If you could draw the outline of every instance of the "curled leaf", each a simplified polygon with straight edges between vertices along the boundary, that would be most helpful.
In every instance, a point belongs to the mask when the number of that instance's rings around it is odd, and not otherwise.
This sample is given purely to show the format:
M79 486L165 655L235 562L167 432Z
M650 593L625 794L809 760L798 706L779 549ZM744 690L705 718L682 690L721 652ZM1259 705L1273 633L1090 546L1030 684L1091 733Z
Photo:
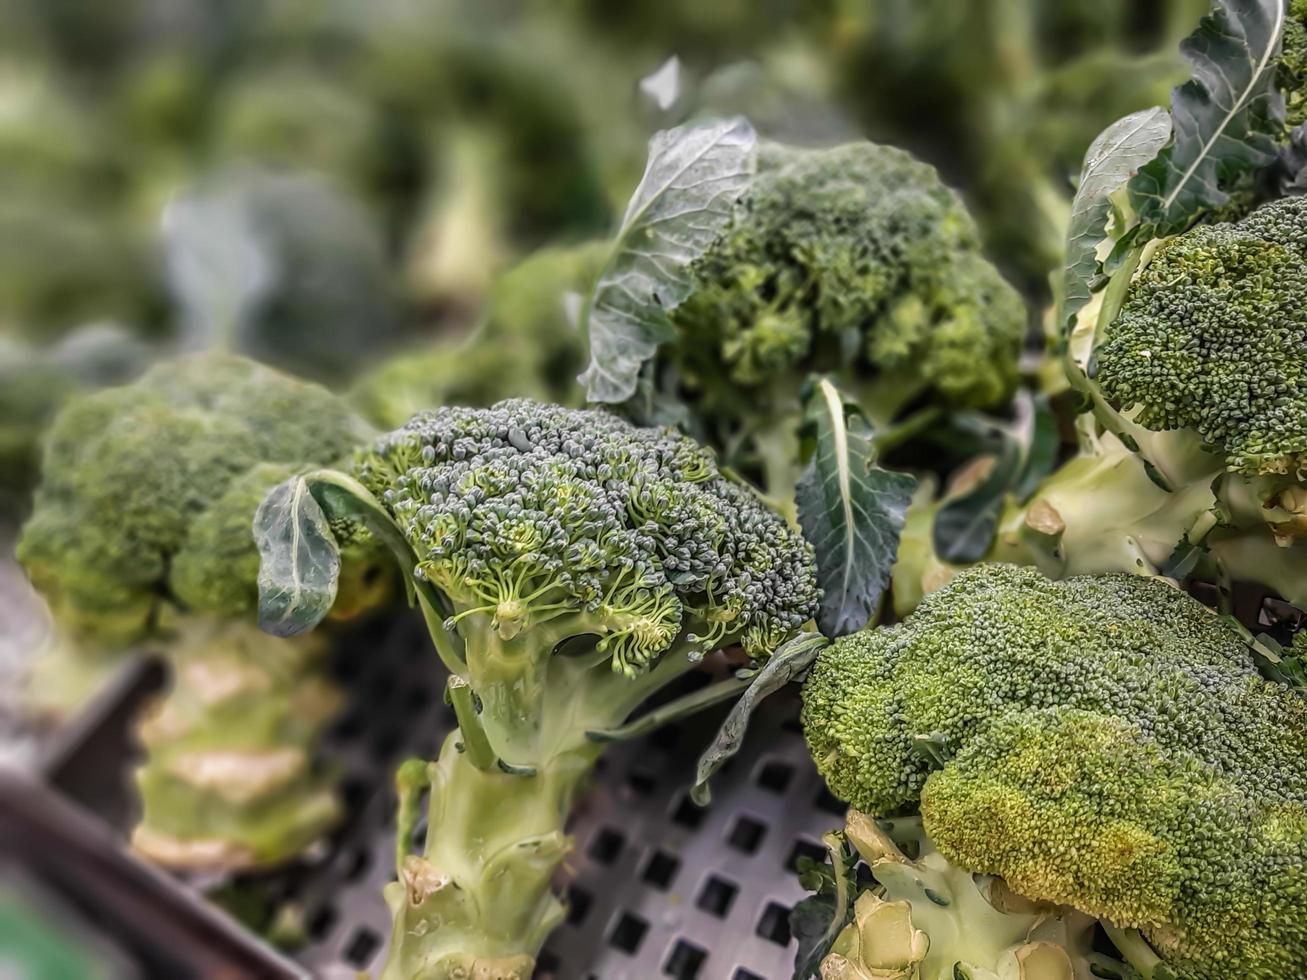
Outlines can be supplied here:
M659 345L675 336L667 314L683 301L692 287L689 265L711 245L729 221L736 202L748 187L756 168L756 134L747 119L738 118L689 124L655 134L650 143L646 171L629 204L609 258L596 283L583 323L590 349L590 364L580 378L590 402L623 402L635 392L641 366L653 356Z
M690 798L701 807L710 801L709 780L741 747L751 714L761 701L804 673L829 641L818 633L802 633L780 646L771 656L732 708L712 743L700 757Z
M278 484L267 495L256 512L253 524L253 534L260 556L258 579L258 614L260 627L267 632L279 636L293 636L310 630L327 615L335 599L340 567L340 552L327 518L305 479L297 476Z

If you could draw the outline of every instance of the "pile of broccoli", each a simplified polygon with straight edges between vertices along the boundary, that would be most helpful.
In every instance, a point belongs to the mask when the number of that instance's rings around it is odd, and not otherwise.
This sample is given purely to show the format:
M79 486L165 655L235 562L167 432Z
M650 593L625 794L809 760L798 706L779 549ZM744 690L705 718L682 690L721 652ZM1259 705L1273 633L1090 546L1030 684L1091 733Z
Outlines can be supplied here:
M55 624L27 682L32 713L68 716L136 651L160 655L171 681L138 721L136 853L165 868L231 881L310 859L354 813L325 733L347 702L363 717L377 690L348 683L361 643L330 623L421 614L454 729L393 771L394 857L383 980L529 980L567 910L573 816L607 746L716 705L730 713L700 760L693 797L736 750L759 700L798 680L801 728L817 772L848 812L824 838L830 863L798 862L811 897L793 910L797 980L1279 980L1307 971L1307 0L1218 0L1176 54L1158 50L1192 29L1197 0L1168 0L1142 15L1122 3L870 1L821 11L676 4L656 15L687 47L639 85L651 104L608 118L640 55L663 57L643 3L606 13L582 0L560 12L451 3L425 17L391 4L364 19L297 6L247 20L214 13L232 46L166 58L109 14L50 55L87 57L86 80L112 79L116 120L147 143L148 175L75 136L95 129L56 80L28 89L0 76L0 167L22 191L0 206L0 226L29 223L47 191L85 184L84 208L53 209L32 249L0 247L4 328L59 343L6 343L0 351L0 458L19 513L36 483L15 551ZM865 69L883 90L851 107L879 139L912 121L908 150L855 137L847 126L820 146L783 133L785 113L707 118L745 79L741 105L803 97ZM159 286L40 262L46 240L139 242L139 218L167 198L166 271L178 322L160 329ZM136 336L73 328L94 308L206 352L149 359ZM1133 108L1089 145L1078 182L1069 179L1091 118ZM657 119L643 178L634 181L631 134ZM34 10L0 20L41 31L60 18ZM220 175L181 182L199 149ZM615 189L635 187L604 238ZM244 42L268 51L267 65L235 56ZM766 51L752 65L693 64ZM1169 110L1144 107L1175 81ZM346 87L320 68L333 51Z

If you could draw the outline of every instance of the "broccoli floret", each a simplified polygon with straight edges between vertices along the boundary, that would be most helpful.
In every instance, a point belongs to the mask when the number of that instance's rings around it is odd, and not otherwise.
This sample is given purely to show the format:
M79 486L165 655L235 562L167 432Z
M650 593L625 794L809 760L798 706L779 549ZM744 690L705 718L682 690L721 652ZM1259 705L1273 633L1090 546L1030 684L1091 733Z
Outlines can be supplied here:
M1191 598L1157 580L1120 574L1050 582L1034 569L987 564L961 573L900 625L842 638L821 654L804 688L803 724L810 748L833 792L870 813L890 814L919 806L926 830L945 858L973 872L999 874L1024 896L1069 905L1123 928L1139 928L1157 953L1185 980L1291 976L1307 958L1307 914L1300 882L1307 857L1307 704L1293 690L1263 680L1243 639Z
M578 331L567 310L568 294L587 292L607 253L606 243L590 243L579 246L543 249L503 273L492 288L481 323L469 337L443 341L418 350L400 353L367 373L354 387L350 399L371 422L390 429L401 425L419 412L445 405L488 406L509 397L527 397L569 404L580 400L575 380L584 362L584 351Z
M448 691L460 723L433 763L402 770L401 812L413 817L415 796L430 786L429 829L423 853L399 853L398 880L385 890L395 920L386 975L529 977L537 950L565 911L549 884L571 845L563 829L573 798L607 740L623 736L628 716L652 694L690 670L710 652L737 644L759 662L813 616L818 598L812 552L802 537L744 486L720 475L712 453L670 430L636 427L613 414L511 399L488 409L447 408L419 415L357 458L355 499L383 509L413 553L412 576L438 650L453 674ZM740 691L742 680L732 678L660 709L659 720ZM304 477L330 516L349 480L342 474ZM265 573L276 568L265 550Z
M227 616L248 613L253 608L254 543L247 529L233 539L229 532L241 522L223 506L208 514L231 488L253 507L256 497L249 472L264 463L293 468L324 464L348 454L367 434L345 403L323 389L237 357L198 355L156 365L134 383L73 398L59 413L49 432L33 514L23 529L16 552L38 589L48 597L58 619L75 633L120 646L146 636L166 605ZM272 486L280 471L269 471Z
M985 407L1002 403L1013 391L1026 315L1019 297L981 254L978 230L957 195L942 183L933 168L896 149L864 142L817 150L769 146L760 155L759 172L725 232L692 266L692 292L671 314L679 339L660 350L661 372L678 380L680 392L716 446L731 450L726 461L761 480L778 500L791 496L797 463L792 447L799 420L799 393L803 380L814 372L831 374L877 426L893 421L909 404L923 399L948 407Z
M1155 430L1191 429L1225 458L1229 468L1246 474L1299 473L1307 466L1307 198L1289 198L1263 206L1235 224L1205 225L1163 243L1133 283L1125 303L1097 351L1097 380L1105 395L1146 427Z
M167 649L174 679L170 690L145 718L139 731L148 759L135 775L142 806L141 820L131 836L134 848L158 864L191 870L230 871L275 865L293 857L328 831L341 814L332 776L313 757L322 729L338 711L342 698L325 674L325 645L314 638L287 640L269 636L240 620L211 621L201 618L190 621Z

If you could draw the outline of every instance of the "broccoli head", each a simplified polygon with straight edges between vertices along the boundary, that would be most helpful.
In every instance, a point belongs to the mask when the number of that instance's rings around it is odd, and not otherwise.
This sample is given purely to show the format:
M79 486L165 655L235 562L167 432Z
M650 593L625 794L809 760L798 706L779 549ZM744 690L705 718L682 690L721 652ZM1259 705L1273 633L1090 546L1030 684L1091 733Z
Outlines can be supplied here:
M1015 360L1025 322L1019 298L981 254L977 229L957 194L944 185L932 168L898 149L862 142L818 150L769 147L762 153L757 177L731 226L694 266L694 290L672 315L679 331L696 342L668 348L689 383L703 388L702 397L712 398L723 381L733 389L762 389L787 372L846 371L859 381L882 375L893 385L907 383L954 403L985 407L1005 400L1016 381Z
M1097 381L1105 395L1147 428L1157 430L1192 429L1235 470L1247 474L1300 474L1307 465L1307 199L1294 197L1267 204L1232 224L1204 225L1162 243L1132 284L1124 306L1109 326L1104 343L1096 350Z
M811 373L829 373L876 425L887 424L913 403L923 400L947 407L984 407L1004 403L1014 388L1026 315L1019 297L982 255L979 234L958 195L942 183L934 169L895 148L860 142L818 150L765 145L760 154L759 171L725 231L691 267L692 291L670 314L679 339L661 348L659 375L670 377L715 446L732 449L726 461L763 481L777 499L789 496L796 473L788 463L799 420L799 391Z
M127 644L147 635L166 606L229 616L247 613L254 607L255 545L247 527L264 478L272 485L293 468L325 464L349 453L367 433L347 405L325 390L238 357L199 355L155 365L134 383L72 398L58 414L48 434L41 477L31 517L23 528L16 552L37 587L49 599L57 619L75 633L110 644Z
M401 770L401 813L412 819L419 795L430 787L428 833L422 854L399 849L397 879L385 891L395 920L386 976L529 978L537 950L565 911L549 885L571 845L563 829L572 800L606 742L738 692L747 681L731 677L628 724L628 716L652 694L694 668L707 653L735 645L760 662L813 616L818 598L812 552L801 536L743 485L720 474L713 454L672 430L637 427L608 411L567 409L521 399L484 409L448 408L419 415L357 457L356 479L330 471L301 478L330 518L345 494L411 549L413 581L437 648L452 674L447 693L460 723L434 762ZM264 583L279 564L264 545ZM263 525L283 492L279 487L259 514ZM400 827L399 840L409 841L412 828Z
M1293 976L1307 960L1303 875L1307 864L1307 705L1295 691L1263 680L1243 639L1190 597L1155 579L1118 574L1050 582L1034 569L985 564L961 573L899 625L842 638L820 656L804 688L803 723L810 747L833 792L871 813L891 814L919 807L926 830L945 858L973 872L997 874L1028 898L1065 904L1124 928L1137 928L1178 977L1194 980Z

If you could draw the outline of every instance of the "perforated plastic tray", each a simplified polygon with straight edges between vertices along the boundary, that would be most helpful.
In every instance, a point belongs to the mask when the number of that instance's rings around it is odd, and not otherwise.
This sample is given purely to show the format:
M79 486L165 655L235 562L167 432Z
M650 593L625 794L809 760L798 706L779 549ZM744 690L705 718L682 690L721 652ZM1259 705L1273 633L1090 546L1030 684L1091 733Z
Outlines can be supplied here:
M699 809L686 796L695 762L723 716L724 709L664 728L646 739L609 747L568 828L576 842L567 894L571 912L538 959L540 980L652 980L663 977L704 980L789 980L794 953L788 930L788 909L804 895L792 870L798 855L821 856L820 834L841 822L842 806L826 793L807 755L797 724L798 701L790 692L765 701L752 722L744 748L714 780L712 804ZM328 980L353 980L362 972L379 971L388 941L388 914L380 888L393 877L395 795L391 778L397 761L410 756L433 757L455 719L442 697L445 675L419 621L406 619L382 631L364 630L344 641L336 666L351 703L328 737L328 754L341 763L348 818L329 841L289 869L245 881L271 899L293 903L303 915L309 942L292 956L308 974ZM117 781L58 779L67 792L126 831L133 819L129 775L134 759L129 741L96 733L63 763L63 772L116 770ZM178 882L178 887L195 893L213 881ZM712 681L706 674L687 677L686 686Z

